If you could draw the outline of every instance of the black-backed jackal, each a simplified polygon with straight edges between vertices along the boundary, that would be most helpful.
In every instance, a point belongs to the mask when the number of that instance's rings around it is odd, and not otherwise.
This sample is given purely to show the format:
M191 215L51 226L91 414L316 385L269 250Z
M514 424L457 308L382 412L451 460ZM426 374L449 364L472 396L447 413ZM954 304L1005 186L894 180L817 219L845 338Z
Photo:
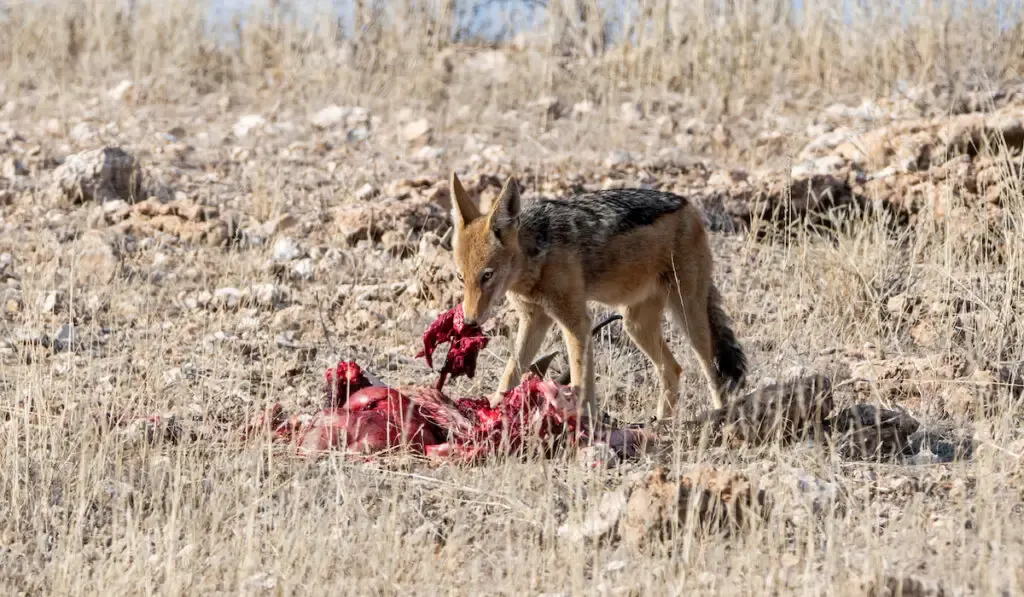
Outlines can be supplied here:
M471 201L454 171L451 177L454 259L464 287L463 311L467 322L485 323L503 296L507 295L520 316L514 351L506 366L496 397L516 384L537 353L553 321L559 325L566 343L572 383L590 416L600 418L595 396L588 299L619 310L629 337L653 362L660 379L657 419L670 418L678 398L681 369L662 336L661 319L665 306L688 337L709 384L714 406L721 407L723 393L743 386L747 361L722 308L720 295L712 281L712 254L698 209L676 194L651 190L623 189L583 193L567 200L535 200L521 207L518 182L510 176L488 213L483 214Z

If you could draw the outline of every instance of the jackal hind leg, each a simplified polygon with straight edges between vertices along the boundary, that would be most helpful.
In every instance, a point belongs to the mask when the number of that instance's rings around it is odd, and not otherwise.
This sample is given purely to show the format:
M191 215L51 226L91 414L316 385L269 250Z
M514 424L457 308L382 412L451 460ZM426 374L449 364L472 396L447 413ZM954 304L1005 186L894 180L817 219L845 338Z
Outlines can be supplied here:
M708 385L713 409L721 408L723 404L722 391L716 366L714 362L714 354L711 328L708 313L707 292L692 292L687 296L681 296L674 288L669 299L669 307L677 323L687 335L693 352L699 363Z
M657 420L662 420L673 415L678 398L681 369L663 336L661 326L665 302L663 297L657 296L627 307L623 312L624 327L632 341L641 349L653 364L658 374L660 387L656 414Z

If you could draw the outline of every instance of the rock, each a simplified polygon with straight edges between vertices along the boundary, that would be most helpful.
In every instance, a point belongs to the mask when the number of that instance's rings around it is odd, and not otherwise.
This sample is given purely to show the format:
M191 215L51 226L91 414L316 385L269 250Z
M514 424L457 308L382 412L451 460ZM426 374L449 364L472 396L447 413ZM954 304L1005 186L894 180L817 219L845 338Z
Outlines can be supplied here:
M404 236L409 237L425 231L436 231L447 226L449 216L442 208L426 199L408 199L404 200L386 199L380 202L340 206L335 213L335 221L345 241L352 247L363 239L378 242L386 231L393 230Z
M885 577L881 584L873 584L867 591L867 597L946 597L947 593L941 584L931 580L912 575L900 577L890 575Z
M573 105L572 110L573 116L579 118L591 114L596 110L593 102L589 100L583 100Z
M3 298L3 313L9 316L14 316L24 311L24 301L20 293L13 289L9 289L2 294Z
M798 154L798 159L804 161L809 160L826 155L848 140L853 133L849 129L843 128L820 133L811 140Z
M557 97L551 96L542 96L533 101L530 105L541 110L549 120L557 120L562 114L562 106Z
M618 490L606 492L602 496L595 509L588 512L584 520L577 523L566 523L559 527L557 531L558 536L573 542L579 542L585 540L596 540L612 533L626 511L627 501L630 489L628 486Z
M251 114L240 117L233 126L232 131L236 137L241 138L245 137L254 131L264 128L267 124L266 119L260 115L256 114Z
M343 123L348 115L348 111L340 106L336 105L331 105L320 110L311 117L310 121L313 126L319 129L327 129Z
M105 284L111 282L114 278L120 265L120 258L119 253L111 239L110 235L97 230L90 230L85 232L75 245L74 253L76 278L87 284Z
M622 537L633 549L644 549L652 544L671 541L676 530L691 529L701 534L719 531L727 532L747 524L753 520L766 518L770 508L768 496L761 490L756 490L743 475L706 468L699 468L685 473L677 480L669 480L665 467L660 467L647 476L632 489L620 525Z
M401 138L408 143L428 143L432 129L428 120L423 118L405 124L401 129Z
M305 252L294 238L288 237L280 237L274 244L272 250L273 259L278 262L286 262L294 260L304 256Z
M412 157L414 161L423 162L429 162L438 159L443 156L445 152L444 148L427 145L421 147L414 153Z
M251 293L253 300L258 306L265 307L274 307L283 298L283 294L279 287L270 283L263 283L253 285Z
M49 314L56 314L66 306L66 299L64 293L60 291L53 291L46 293L39 304L39 309L42 313Z
M827 419L833 407L831 384L826 376L815 375L796 379L780 384L776 383L744 395L719 409L713 410L698 418L683 424L696 433L708 431L709 442L736 446L744 444L761 444L778 441L785 442L797 441L823 433Z
M73 126L69 132L69 137L74 141L81 143L87 142L97 135L92 126L85 122L80 122Z
M627 102L622 103L620 106L620 116L623 121L627 123L635 123L641 121L643 118L643 110L641 105L637 102Z
M355 143L366 140L371 135L367 126L357 126L348 131L346 135L346 141L350 143Z
M2 167L0 167L0 176L12 180L19 176L24 176L28 174L28 170L22 162L16 158L10 157L3 161Z
M292 214L284 214L268 220L260 226L260 233L267 237L271 237L283 231L293 227L299 222Z
M242 292L239 289L231 287L220 288L215 290L213 296L212 303L215 307L225 309L232 310L236 309L240 306L243 296Z
M888 298L886 305L886 310L891 314L897 316L903 315L910 312L913 307L920 303L919 296L912 299L904 292Z
M100 149L87 151L69 156L53 173L53 190L75 203L94 200L102 202L119 199L134 203L141 198L141 169L132 155L118 147L108 146Z
M69 324L62 325L54 336L52 345L55 350L59 352L66 351L74 351L79 349L81 345L79 333L77 327Z
M614 468L620 464L620 459L617 452L610 446L602 442L580 448L577 454L577 460L584 470Z
M604 166L607 168L612 168L628 164L633 162L633 157L628 152L622 151L611 151L606 157L604 161Z
M312 280L314 276L314 264L312 259L307 257L298 261L293 267L292 270L294 277L304 281Z
M859 404L840 411L830 422L831 431L837 435L837 450L843 457L862 460L893 457L908 452L911 445L909 438L921 425L906 412L879 408L869 404Z
M354 195L357 200L363 201L371 199L377 195L378 191L373 185L366 183L356 190Z
M134 94L133 93L135 86L132 80L125 79L109 90L107 94L110 99L116 102L120 102L124 100L131 100Z

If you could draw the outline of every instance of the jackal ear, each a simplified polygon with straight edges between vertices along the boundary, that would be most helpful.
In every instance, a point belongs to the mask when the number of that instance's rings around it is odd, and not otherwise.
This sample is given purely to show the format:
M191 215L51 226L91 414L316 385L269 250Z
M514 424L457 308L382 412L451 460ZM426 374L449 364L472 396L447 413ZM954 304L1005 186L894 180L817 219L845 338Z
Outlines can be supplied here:
M509 177L503 187L499 196L495 201L488 217L488 226L500 242L506 232L516 230L519 225L520 203L520 192L517 180L513 177Z
M480 212L476 206L470 199L455 172L452 171L450 183L451 203L452 218L457 229L464 227L481 216Z

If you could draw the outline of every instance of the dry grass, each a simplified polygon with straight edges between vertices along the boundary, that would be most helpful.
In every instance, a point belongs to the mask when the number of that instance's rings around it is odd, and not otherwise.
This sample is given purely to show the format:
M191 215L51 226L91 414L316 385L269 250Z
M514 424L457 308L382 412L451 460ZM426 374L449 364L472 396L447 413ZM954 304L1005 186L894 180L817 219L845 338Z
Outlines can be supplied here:
M584 517L627 473L651 469L647 460L609 471L584 470L572 459L437 467L402 455L359 464L335 456L304 462L265 442L236 440L238 426L271 401L306 411L318 403L322 369L340 358L355 358L394 384L430 382L433 374L412 359L423 328L445 301L351 297L347 284L386 284L424 278L418 258L395 259L376 245L347 247L339 239L334 219L356 188L414 174L440 178L467 153L456 140L473 134L505 147L510 163L472 168L501 174L532 166L534 187L570 171L599 182L604 170L592 159L617 146L652 155L675 141L649 133L657 114L671 113L676 123L693 117L750 132L801 131L819 108L837 99L885 98L905 84L941 86L925 108L946 113L967 86L1011 82L1024 66L1022 25L1000 31L994 3L919 2L917 17L904 26L886 2L869 2L843 22L840 2L806 0L799 16L780 1L736 0L716 15L710 2L636 2L637 13L669 23L652 28L639 18L622 25L636 37L628 46L603 43L601 2L550 0L552 18L508 53L507 78L442 65L471 52L460 2L406 2L374 20L368 7L356 12L360 35L346 36L333 18L304 30L289 19L289 3L275 2L229 33L232 44L218 46L205 30L209 6L201 0L126 3L21 1L0 6L0 119L21 133L0 155L39 157L29 174L0 187L0 251L14 256L0 300L20 296L21 308L0 314L0 576L0 587L12 595L568 594L866 594L871 584L911 574L941 584L948 594L1017 594L1024 590L1024 538L1020 393L994 383L973 399L971 368L995 370L1024 362L1024 195L1012 168L1021 155L1004 152L1009 193L1004 225L986 236L1003 249L998 260L953 231L955 221L895 229L878 216L850 222L835 238L806 231L784 241L716 233L717 280L752 363L755 386L806 371L849 367L865 380L841 390L839 400L906 406L922 420L972 434L980 445L968 462L920 465L846 461L827 448L804 445L674 452L666 463L677 472L702 462L775 484L776 513L732 536L685 532L642 553L616 542L578 543L557 537L558 526ZM107 140L132 148L164 184L253 226L288 212L299 222L284 233L319 251L313 280L281 279L268 263L272 244L225 247L185 243L163 233L125 235L117 272L108 279L86 279L75 238L98 223L97 206L53 204L43 191L53 159ZM257 110L278 123L299 120L330 102L361 104L384 116L384 131L403 107L431 116L449 164L417 164L385 133L352 150L332 135L308 132L236 140L224 134L242 114ZM614 327L599 341L599 391L618 415L634 420L649 412L656 379L648 364ZM188 299L225 287L246 288L270 282L290 292L280 305L230 310L189 306ZM924 346L888 300L900 294L943 305L971 304L969 317L952 306L929 317L939 339ZM568 105L589 98L602 113L595 121L551 123L525 106L548 94ZM769 162L774 153L790 159L805 137L768 149L739 136L731 145L706 149L721 161ZM163 412L178 415L191 438L152 445L127 421ZM495 384L509 345L498 337L481 360L479 378L454 384L459 394L484 393ZM814 515L806 495L785 489L798 470L834 487L839 507ZM704 409L704 386L684 340L673 330L670 340L686 370L685 408ZM94 345L58 352L32 341L67 323ZM196 154L181 162L153 135L181 125ZM126 76L138 84L133 102L110 103L103 92ZM625 99L647 102L642 126L623 125L617 111ZM274 340L288 331L317 354L309 359ZM76 140L68 133L78 121L90 123L98 137ZM41 308L53 291L63 297L51 312Z

